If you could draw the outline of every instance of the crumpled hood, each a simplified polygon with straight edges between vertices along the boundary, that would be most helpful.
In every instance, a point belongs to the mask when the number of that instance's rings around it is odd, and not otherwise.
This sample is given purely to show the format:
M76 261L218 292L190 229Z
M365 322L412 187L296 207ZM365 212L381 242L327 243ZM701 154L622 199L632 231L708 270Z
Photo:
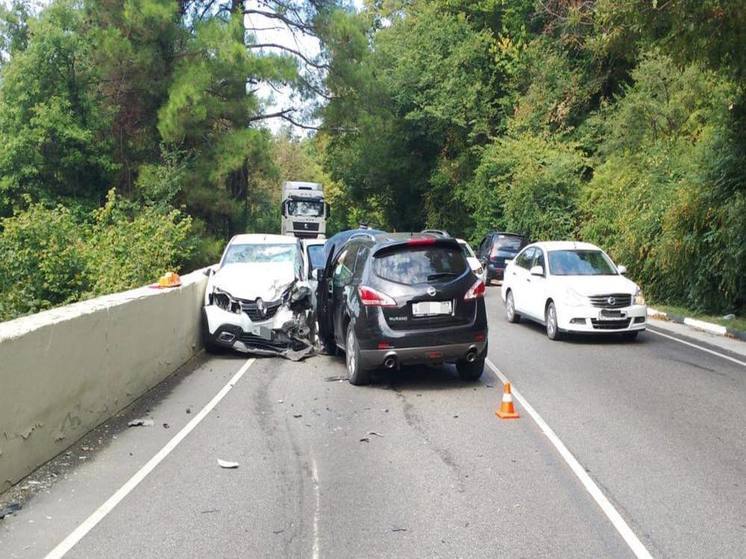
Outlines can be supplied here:
M552 276L552 281L564 287L573 289L581 295L585 296L611 294L614 293L628 293L634 295L638 286L630 279L620 276Z
M281 299L282 294L295 279L293 262L280 262L278 263L239 263L226 265L216 272L211 279L211 284L237 298L251 300L260 298L267 303Z

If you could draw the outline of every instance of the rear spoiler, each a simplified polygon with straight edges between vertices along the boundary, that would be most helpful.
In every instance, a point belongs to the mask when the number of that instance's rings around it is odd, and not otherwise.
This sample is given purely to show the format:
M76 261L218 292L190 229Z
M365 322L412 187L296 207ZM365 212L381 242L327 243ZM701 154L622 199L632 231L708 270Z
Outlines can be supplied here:
M426 236L428 237L415 237L384 245L376 249L373 253L373 257L380 257L390 253L411 248L423 248L427 247L438 248L451 248L458 251L462 251L456 239L452 238Z

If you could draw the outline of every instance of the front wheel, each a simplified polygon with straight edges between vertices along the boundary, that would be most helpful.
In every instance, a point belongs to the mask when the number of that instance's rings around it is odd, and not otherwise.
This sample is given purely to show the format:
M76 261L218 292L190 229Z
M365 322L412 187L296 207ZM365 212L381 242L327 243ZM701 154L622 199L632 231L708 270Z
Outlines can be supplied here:
M508 322L512 323L516 323L520 322L521 318L520 314L515 311L515 306L514 299L512 291L508 291L506 298L506 315Z
M545 317L546 332L547 336L550 340L559 340L562 338L558 325L556 308L554 303L550 302L546 308Z
M472 362L469 362L465 360L459 360L456 364L457 371L461 379L467 381L475 381L479 379L483 373L485 362L485 356L483 355Z
M361 367L359 346L355 335L353 322L348 325L346 340L346 347L345 356L348 373L348 378L351 385L365 385L370 383L369 371L365 370Z

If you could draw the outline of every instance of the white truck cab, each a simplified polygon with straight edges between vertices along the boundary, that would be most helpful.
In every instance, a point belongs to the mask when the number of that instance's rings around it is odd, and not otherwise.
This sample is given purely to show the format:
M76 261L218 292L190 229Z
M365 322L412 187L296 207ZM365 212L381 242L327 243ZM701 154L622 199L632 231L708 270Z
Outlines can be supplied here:
M282 217L281 234L290 235L301 238L324 238L329 208L324 199L323 185L317 183L294 181L288 181L283 184L282 205Z

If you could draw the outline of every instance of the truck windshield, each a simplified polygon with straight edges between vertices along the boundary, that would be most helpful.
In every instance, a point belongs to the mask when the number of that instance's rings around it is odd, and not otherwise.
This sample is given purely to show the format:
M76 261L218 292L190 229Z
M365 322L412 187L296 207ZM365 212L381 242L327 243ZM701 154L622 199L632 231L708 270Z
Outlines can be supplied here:
M306 217L322 217L324 212L324 203L319 201L301 200L289 200L287 203L287 216Z

